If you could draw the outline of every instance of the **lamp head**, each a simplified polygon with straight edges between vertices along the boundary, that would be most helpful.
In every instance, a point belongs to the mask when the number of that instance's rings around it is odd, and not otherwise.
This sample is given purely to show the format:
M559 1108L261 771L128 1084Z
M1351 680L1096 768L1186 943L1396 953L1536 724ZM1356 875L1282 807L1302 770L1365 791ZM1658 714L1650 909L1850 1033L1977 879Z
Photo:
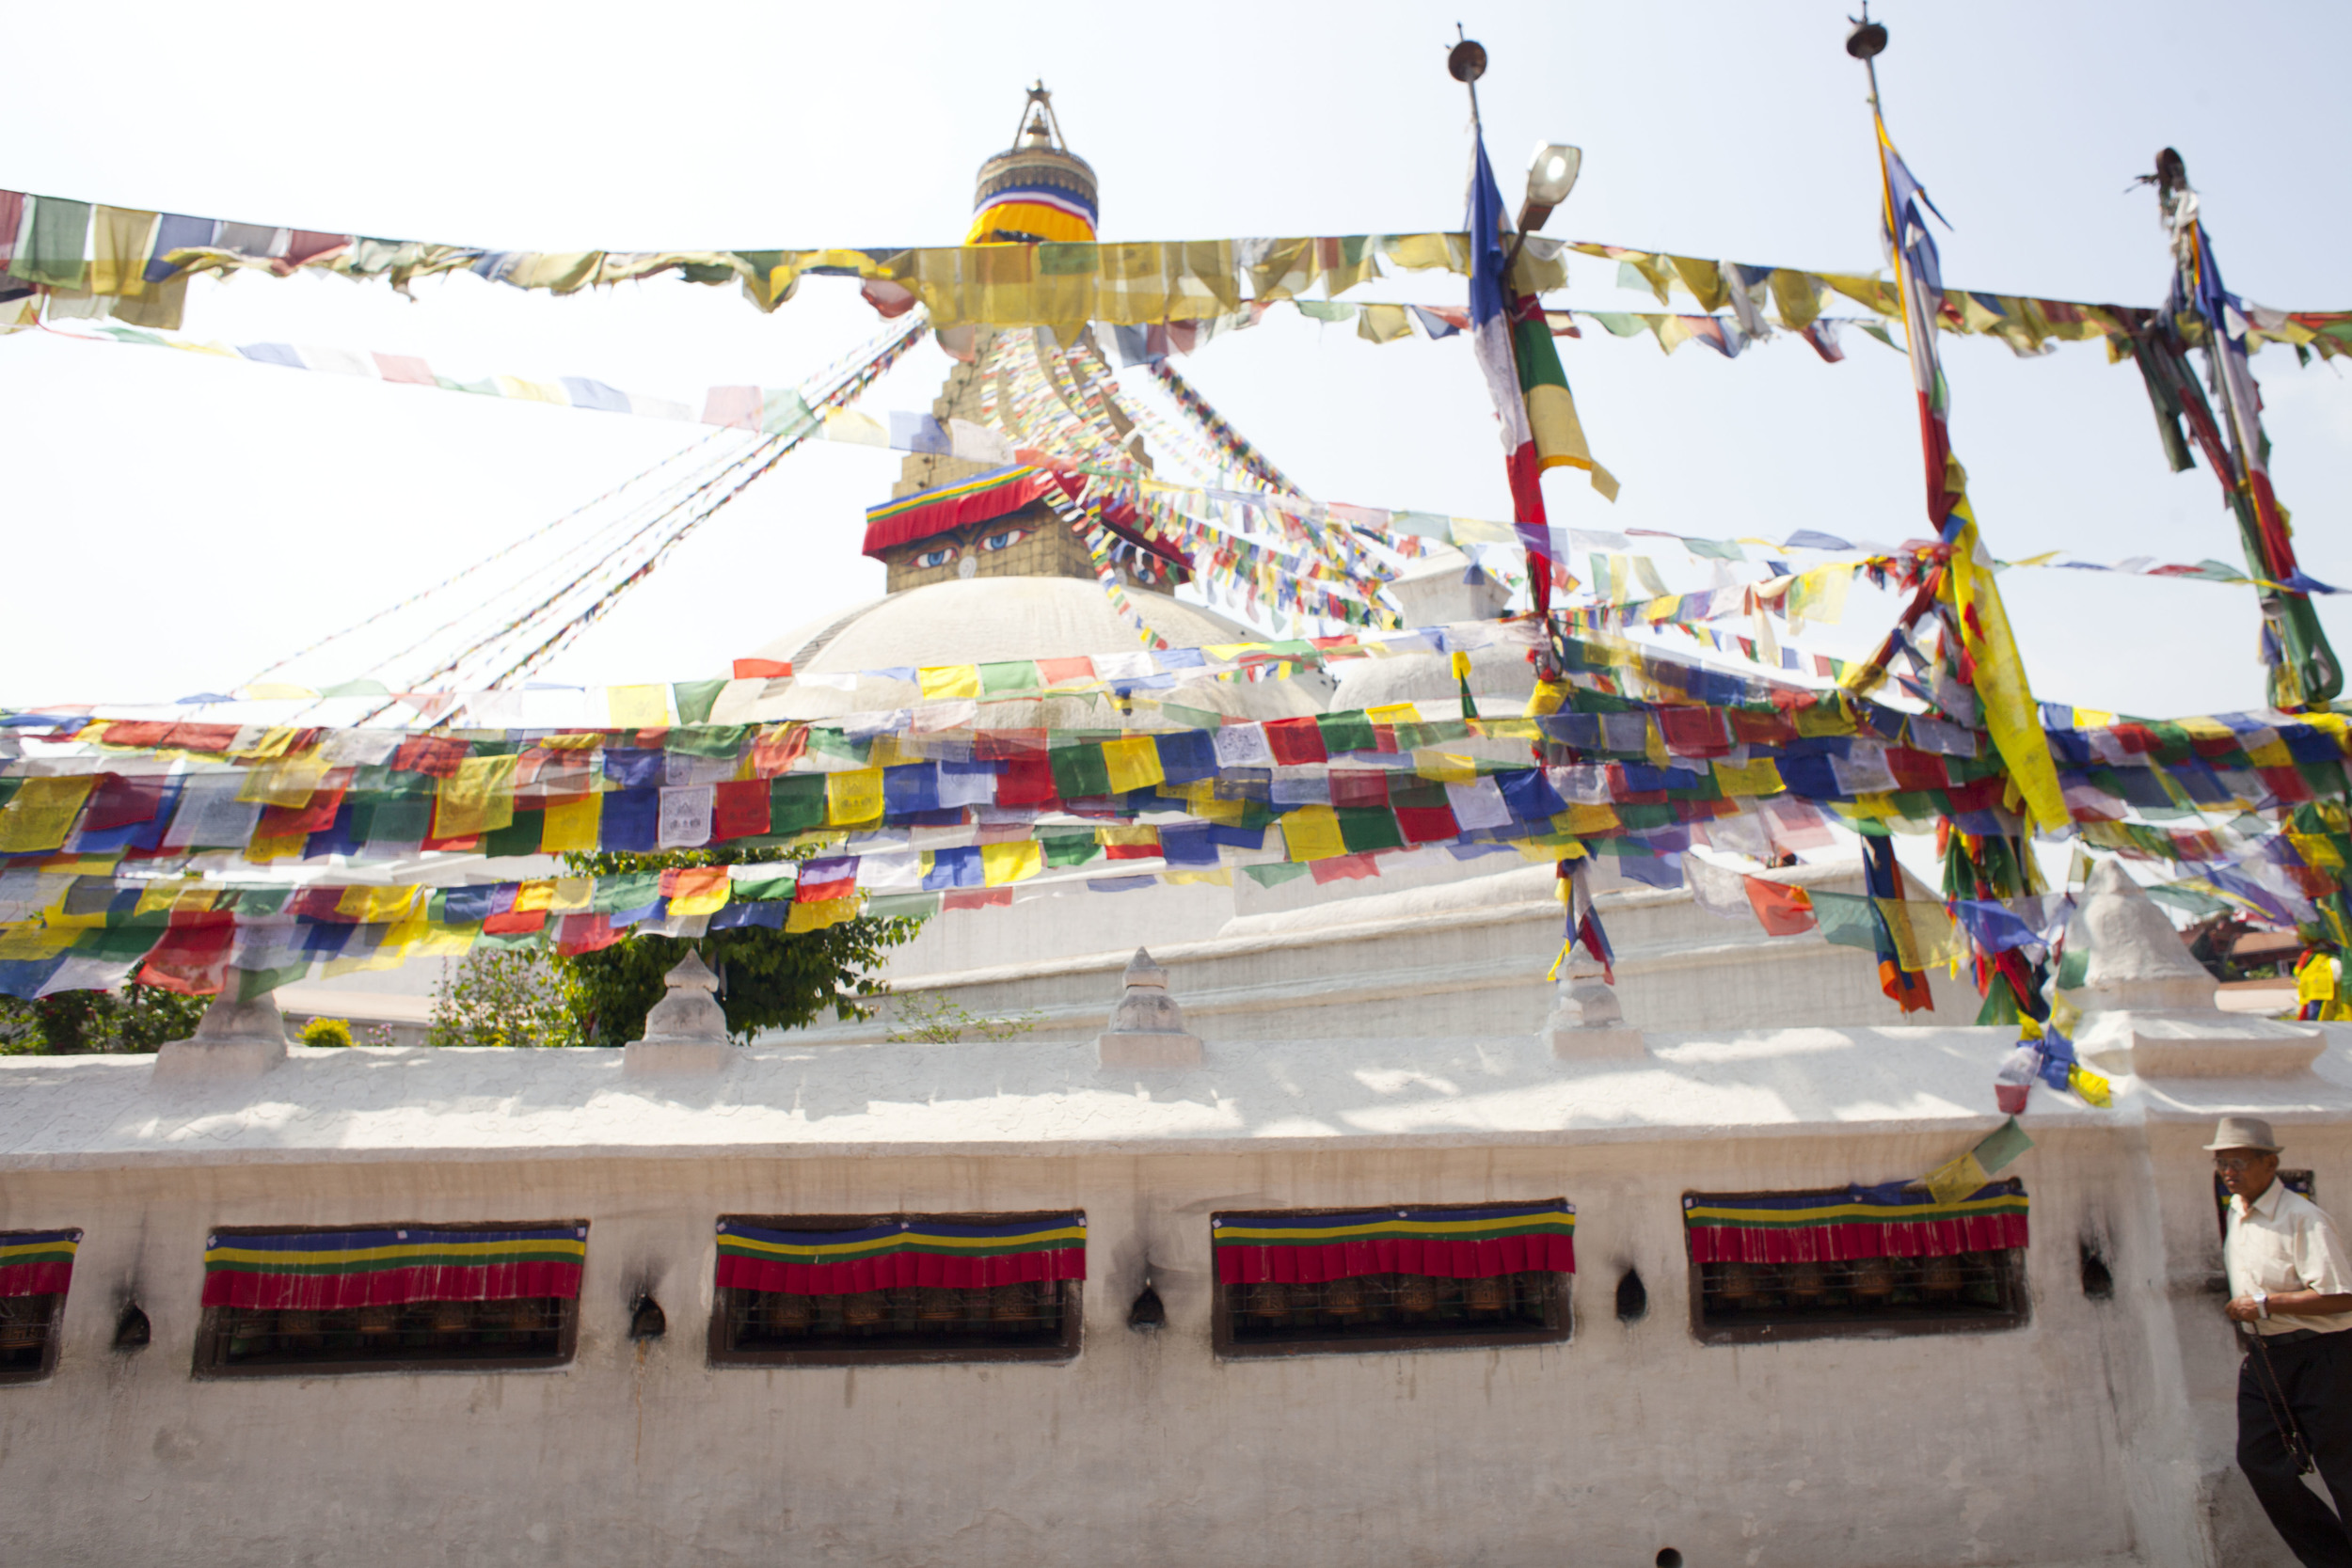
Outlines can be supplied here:
M1539 144L1531 159L1525 201L1521 212L1519 228L1526 232L1541 229L1554 208L1565 202L1576 183L1581 168L1581 149L1564 144Z

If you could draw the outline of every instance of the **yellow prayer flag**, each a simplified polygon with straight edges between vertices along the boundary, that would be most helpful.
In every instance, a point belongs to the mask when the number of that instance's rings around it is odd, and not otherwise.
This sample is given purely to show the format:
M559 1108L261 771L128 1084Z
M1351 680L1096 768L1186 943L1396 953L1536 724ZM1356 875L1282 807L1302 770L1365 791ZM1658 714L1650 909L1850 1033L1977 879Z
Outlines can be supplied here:
M302 832L271 835L256 832L246 847L243 857L246 862L259 864L283 858L301 859L305 854L309 834Z
M1158 829L1149 825L1102 826L1096 830L1097 843L1106 847L1114 846L1128 847L1147 846L1157 848L1159 843Z
M961 664L948 666L917 668L917 680L922 696L928 701L977 698L982 695L977 665Z
M788 906L785 928L787 933L795 934L826 928L857 917L859 898L853 895L843 898L793 903Z
M659 684L606 688L611 727L624 729L662 727L669 723L667 689Z
M1295 863L1339 857L1347 853L1338 818L1332 807L1320 804L1310 804L1284 815L1280 819L1288 859Z
M171 911L176 909L200 911L211 910L221 890L192 883L154 882L143 888L134 911L135 915Z
M433 826L433 836L443 839L472 836L511 826L514 809L514 776L519 758L514 755L464 758L454 774L440 780L437 794Z
M510 911L517 914L550 910L555 881L551 879L534 879L521 881L517 887L516 895Z
M591 911L596 885L595 877L557 878L553 883L548 907L550 914L584 913Z
M1166 777L1155 743L1149 735L1128 736L1104 742L1102 748L1112 790L1121 793L1160 784Z
M2324 871L2343 870L2344 860L2328 836L2290 832L2287 836L2307 865Z
M411 957L463 956L469 953L478 935L479 924L453 925L426 920L423 931L406 950Z
M1971 954L1965 936L1940 906L1919 901L1887 897L1873 898L1897 949L1898 961L1904 971L1916 972L1966 959Z
M593 792L568 800L551 800L544 811L541 847L542 853L593 852L598 847L602 794Z
M0 929L0 961L36 961L53 958L78 940L78 932L72 928L53 925L45 927L14 926Z
M1614 808L1605 804L1571 802L1565 812L1554 816L1551 819L1556 829L1581 837L1606 835L1619 831L1623 825Z
M675 870L664 875L664 882L670 887L668 911L671 916L685 917L715 913L728 903L731 890L726 866L715 866Z
M2076 1064L2069 1068L2069 1086L2088 1103L2100 1108L2108 1108L2111 1103L2111 1086L2107 1079Z
M283 756L301 731L294 726L279 726L267 729L251 744L236 751L233 754L239 758L251 759L264 759Z
M336 911L339 915L359 924L381 924L396 922L405 916L416 898L417 889L412 886L351 886L343 889L337 901Z
M1232 869L1225 866L1213 870L1184 870L1166 871L1161 874L1161 880L1170 884L1203 884L1232 886Z
M826 775L827 825L847 828L877 820L884 814L883 773L880 767L830 773Z
M984 885L993 887L1023 881L1040 874L1043 868L1042 847L1034 840L985 845L980 846Z
M308 804L329 767L326 761L314 753L279 760L244 771L236 798L238 801L297 809Z
M1422 779L1443 783L1466 784L1474 782L1478 776L1475 759L1463 755L1428 751L1416 751L1413 754L1416 775Z
M40 776L26 779L0 814L0 852L14 854L60 848L96 782L96 774Z
M1953 1204L1966 1199L1988 1183L1990 1177L1972 1148L1927 1174L1924 1180L1933 1200L1940 1204Z
M1715 780L1722 793L1727 797L1767 796L1783 792L1785 785L1774 762L1766 756L1741 766L1719 759L1712 766Z
M1412 703L1399 703L1374 706L1364 710L1367 721L1376 725L1394 726L1420 723L1421 718L1417 705Z

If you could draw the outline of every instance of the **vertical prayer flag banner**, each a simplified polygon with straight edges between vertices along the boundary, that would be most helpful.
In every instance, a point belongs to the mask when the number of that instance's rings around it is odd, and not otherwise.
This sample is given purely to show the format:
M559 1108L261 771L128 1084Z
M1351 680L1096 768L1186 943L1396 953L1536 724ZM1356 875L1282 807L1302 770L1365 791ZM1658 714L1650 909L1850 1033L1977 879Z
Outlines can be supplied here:
M731 1219L718 1222L716 1286L818 1296L908 1286L986 1288L1014 1283L1086 1279L1086 1218L1080 1212L979 1225L957 1224L909 1218L852 1230L799 1231L765 1228Z
M1574 1273L1575 1212L1564 1199L1537 1203L1465 1209L1385 1209L1336 1213L1229 1213L1212 1217L1213 1250L1219 1283L1308 1283L1391 1272L1463 1279L1534 1271Z
M75 1228L46 1231L0 1232L0 1298L64 1293L69 1290L72 1271L83 1232Z
M1934 207L1894 147L1874 108L1874 121L1882 161L1883 240L1895 262L1920 420L1929 516L1950 553L1946 568L1929 578L1933 596L1950 604L1960 628L1967 677L1980 701L1987 728L2031 817L2046 830L2061 830L2072 821L1993 571L1966 495L1964 471L1952 452L1948 430L1948 388L1940 366L1936 324L1944 304L1939 256L1925 217ZM1855 689L1867 689L1883 677L1902 626L1848 679ZM1906 626L1927 611L1928 589L1905 611Z
M335 1232L216 1233L208 1239L202 1305L263 1309L329 1309L432 1301L485 1301L545 1297L577 1299L584 1259L586 1225L495 1230L376 1229Z
M1936 1257L2027 1245L2027 1199L2021 1183L2011 1180L1984 1185L1963 1198L1947 1200L1927 1190L1851 1187L1841 1193L1687 1196L1684 1201L1689 1253L1694 1262L1825 1262L1881 1257Z

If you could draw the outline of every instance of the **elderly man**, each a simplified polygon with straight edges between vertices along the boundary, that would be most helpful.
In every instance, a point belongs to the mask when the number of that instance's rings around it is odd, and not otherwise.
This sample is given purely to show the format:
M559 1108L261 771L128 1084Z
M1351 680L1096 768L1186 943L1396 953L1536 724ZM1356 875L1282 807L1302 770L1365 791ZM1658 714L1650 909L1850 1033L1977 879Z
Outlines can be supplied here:
M2232 1196L2224 1251L2231 1298L2224 1312L2248 1339L2238 1392L2238 1462L2280 1536L2306 1568L2352 1568L2352 1537L2338 1515L2352 1519L2352 1263L2335 1227L2324 1212L2277 1180L2280 1148L2266 1120L2233 1117L2221 1119L2211 1149L2218 1176ZM2337 1505L2333 1513L2303 1483L2297 1448L2312 1460Z

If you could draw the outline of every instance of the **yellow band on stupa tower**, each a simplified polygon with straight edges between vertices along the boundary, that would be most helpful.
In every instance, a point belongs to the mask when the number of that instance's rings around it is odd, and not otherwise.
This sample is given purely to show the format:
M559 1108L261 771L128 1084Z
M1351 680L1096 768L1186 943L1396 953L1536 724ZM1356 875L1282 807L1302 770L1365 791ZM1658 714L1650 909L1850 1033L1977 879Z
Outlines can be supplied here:
M1029 88L1014 147L987 160L980 168L975 197L975 215L964 244L1091 242L1096 236L1098 197L1096 177L1091 166L1067 149L1052 108L1050 92L1041 81Z

